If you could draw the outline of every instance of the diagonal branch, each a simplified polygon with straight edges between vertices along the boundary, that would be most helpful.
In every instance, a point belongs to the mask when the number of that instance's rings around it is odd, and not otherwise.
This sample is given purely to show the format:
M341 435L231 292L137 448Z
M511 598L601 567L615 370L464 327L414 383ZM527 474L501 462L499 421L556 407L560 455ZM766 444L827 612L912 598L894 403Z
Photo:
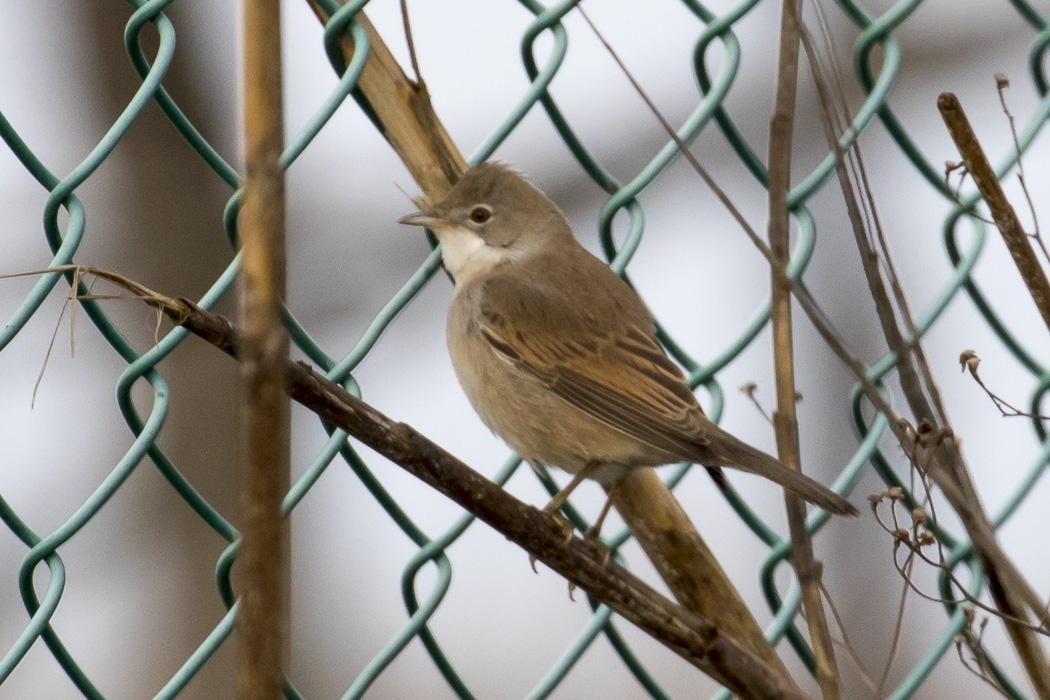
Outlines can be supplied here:
M942 93L938 99L938 107L969 172L987 205L1024 282L1046 325L1050 330L1050 284L1031 245L1028 234L1024 230L977 138L956 96L951 93Z
M291 398L450 498L555 571L724 686L742 697L801 700L806 697L786 674L764 660L714 622L673 603L609 557L606 551L578 537L567 537L561 523L508 493L405 424L396 422L317 373L305 363L286 362L285 387ZM174 323L185 328L236 359L241 345L236 330L226 318L197 307L192 301L167 297L112 272L76 266L62 266L47 270L91 274L122 287L153 308L159 309Z

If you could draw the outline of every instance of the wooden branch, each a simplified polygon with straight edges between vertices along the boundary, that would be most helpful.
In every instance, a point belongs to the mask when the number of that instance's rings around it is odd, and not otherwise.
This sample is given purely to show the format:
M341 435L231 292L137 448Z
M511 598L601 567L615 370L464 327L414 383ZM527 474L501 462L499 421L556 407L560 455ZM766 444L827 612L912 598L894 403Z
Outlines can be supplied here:
M986 156L956 96L946 92L938 97L938 108L971 176L988 206L995 222L1026 286L1046 325L1050 330L1050 285L1033 249L1028 235L1024 230L1012 206L1007 199L993 168Z
M782 684L794 683L772 646L765 640L762 630L672 494L652 470L640 470L624 483L614 494L615 505L677 600L691 611L711 619L719 629L739 640L779 674ZM416 84L406 76L363 13L356 16L368 32L371 52L359 82L360 95L377 126L407 166L428 200L440 199L467 166L434 112L424 85ZM353 57L354 46L347 36L342 42L346 62ZM312 0L307 0L322 23L327 22L329 16Z
M771 120L768 170L769 216L769 233L770 249L779 265L786 266L790 256L790 220L787 200L790 189L793 129L796 98L799 55L801 1L783 0L781 17L778 72L774 114ZM799 496L785 490L785 500L792 546L794 567L799 581L809 634L814 653L817 681L825 700L841 700L843 691L821 593L822 565L815 559L812 540L806 529L806 504ZM777 397L777 408L773 415L779 459L790 468L801 472L801 461L796 407L797 393L794 374L791 293L791 283L772 273L771 314Z
M667 599L578 536L568 541L562 525L536 508L523 503L404 424L393 421L315 373L307 365L289 365L288 390L293 398L455 501L575 585L588 592L625 619L642 629L681 657L742 697L771 698L805 698L791 679L769 665L710 620L693 613Z
M290 483L290 410L283 380L288 359L288 339L280 318L285 291L284 210L284 179L277 162L283 147L283 125L281 101L280 16L278 0L244 0L244 93L246 172L243 203L238 222L243 258L239 276L243 333L242 372L242 480L243 538L238 556L241 578L241 608L237 620L240 650L238 696L243 700L273 700L281 695L288 569L288 556L283 539L284 519L279 508Z
M525 504L405 424L395 422L332 382L315 373L309 365L285 361L283 376L285 391L296 401L450 498L578 587L592 595L703 672L742 697L802 700L806 697L780 668L769 664L711 620L670 601L580 537L567 537L563 524L534 507ZM62 266L40 272L75 271L81 275L91 274L116 284L230 356L238 358L244 347L231 323L223 317L200 308L190 300L169 298L112 272L77 266Z

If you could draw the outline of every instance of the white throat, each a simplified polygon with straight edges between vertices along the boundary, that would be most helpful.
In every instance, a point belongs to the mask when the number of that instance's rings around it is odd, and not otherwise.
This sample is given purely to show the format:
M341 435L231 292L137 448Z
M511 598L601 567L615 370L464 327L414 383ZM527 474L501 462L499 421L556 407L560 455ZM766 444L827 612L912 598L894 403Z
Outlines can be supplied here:
M478 235L466 228L456 227L434 231L441 243L443 261L458 286L467 282L477 276L486 273L498 264L506 259L510 253L508 249L488 246Z

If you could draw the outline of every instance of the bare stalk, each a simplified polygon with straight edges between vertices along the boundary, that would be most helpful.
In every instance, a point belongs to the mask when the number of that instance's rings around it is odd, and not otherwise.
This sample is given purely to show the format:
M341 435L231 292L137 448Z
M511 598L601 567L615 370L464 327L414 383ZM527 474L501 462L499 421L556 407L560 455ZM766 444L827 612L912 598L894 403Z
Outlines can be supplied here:
M240 275L242 343L243 487L243 538L239 552L241 608L237 621L240 637L238 697L244 700L272 700L280 696L284 633L286 628L287 556L280 505L290 481L290 408L283 382L288 358L288 340L279 315L285 291L284 209L284 179L278 164L283 142L279 0L244 0L244 98L246 165L243 205L237 224L244 255Z
M784 0L782 8L778 72L774 113L771 120L768 170L769 216L769 236L771 252L779 265L786 266L790 255L790 221L787 201L790 188L791 157L799 55L800 1ZM816 665L816 677L825 700L842 699L842 686L821 594L821 564L815 560L812 541L806 529L806 506L801 498L785 490L785 500L795 568L799 582ZM791 297L791 284L773 273L771 311L777 404L773 417L779 459L790 468L801 472L794 371Z
M1017 623L1016 619L1025 619L1027 607L1038 616L1043 604L999 546L989 522L940 402L939 394L917 337L911 345L907 344L898 324L895 311L878 266L879 255L872 246L847 169L845 154L838 144L838 133L834 126L834 102L828 91L828 81L820 74L808 36L804 34L803 41L810 55L821 103L826 136L836 155L836 168L868 284L887 343L897 356L899 378L907 401L920 426L939 439L927 442L931 448L926 465L919 465L942 490L954 510L958 513L984 564L989 589L1032 682L1037 689L1050 690L1050 666L1030 625ZM914 334L899 284L894 284L894 291ZM873 212L875 204L868 191L868 203ZM885 247L885 240L880 231L878 240ZM1025 237L1025 245L1032 251Z

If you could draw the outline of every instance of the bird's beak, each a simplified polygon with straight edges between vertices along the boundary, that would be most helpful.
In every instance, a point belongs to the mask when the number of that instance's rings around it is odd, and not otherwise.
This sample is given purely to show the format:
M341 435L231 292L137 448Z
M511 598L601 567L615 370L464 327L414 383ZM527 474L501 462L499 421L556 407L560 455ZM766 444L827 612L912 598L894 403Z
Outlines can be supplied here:
M432 213L420 211L403 217L398 220L398 223L413 226L421 226L433 229L441 227L446 221Z

